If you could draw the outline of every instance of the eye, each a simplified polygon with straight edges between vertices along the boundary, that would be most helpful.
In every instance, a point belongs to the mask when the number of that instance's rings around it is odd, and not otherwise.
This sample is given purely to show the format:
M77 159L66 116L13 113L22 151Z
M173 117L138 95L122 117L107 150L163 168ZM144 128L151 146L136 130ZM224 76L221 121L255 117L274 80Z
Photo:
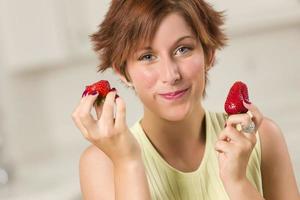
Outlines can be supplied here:
M156 58L151 54L146 54L137 59L140 61L151 61Z
M181 47L177 49L175 53L176 54L180 53L178 54L186 54L187 53L192 49L188 47Z

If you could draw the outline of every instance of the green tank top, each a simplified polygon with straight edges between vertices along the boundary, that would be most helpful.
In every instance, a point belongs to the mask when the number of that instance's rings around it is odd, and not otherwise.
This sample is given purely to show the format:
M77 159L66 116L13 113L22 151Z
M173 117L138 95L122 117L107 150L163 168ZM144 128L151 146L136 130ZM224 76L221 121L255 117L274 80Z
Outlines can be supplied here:
M218 174L219 170L217 157L217 153L214 148L214 145L217 140L219 134L224 127L225 119L224 113L217 113L206 111L205 112L206 134L206 142L204 154L200 165L197 170L190 172L183 172L176 169L166 162L152 145L142 128L140 123L141 119L138 120L130 129L140 145L142 150L142 156L146 171L147 178L149 185L152 200L229 200L229 198ZM259 136L257 133L257 143L250 157L247 169L247 177L254 187L262 194L262 182L260 165L261 163L261 152Z

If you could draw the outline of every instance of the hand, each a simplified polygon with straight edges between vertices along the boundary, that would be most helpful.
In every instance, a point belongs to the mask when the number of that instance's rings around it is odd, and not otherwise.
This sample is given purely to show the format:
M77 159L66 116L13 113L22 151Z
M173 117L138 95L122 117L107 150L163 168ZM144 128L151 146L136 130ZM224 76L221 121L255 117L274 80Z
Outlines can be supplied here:
M242 114L235 114L229 116L226 122L226 126L220 134L215 146L216 151L218 151L218 157L220 172L220 177L225 185L228 183L235 183L243 181L246 179L246 171L250 156L254 147L256 143L256 133L262 121L263 117L257 107L252 104L248 104L244 103L244 106L253 114L252 120L250 115L246 113ZM241 131L237 131L236 126L238 124L245 126L251 123L251 119L255 125L255 131L252 133L246 133Z
M126 162L134 161L140 158L140 149L139 145L134 137L130 131L126 123L126 108L125 103L120 96L115 100L116 95L116 91L110 91L107 95L103 104L95 107L97 119L92 116L91 111L94 103L98 95L88 95L83 97L80 102L78 106L72 114L72 118L76 125L80 130L84 137L100 149L111 159L114 164L120 164ZM114 119L114 101L116 101L116 116Z

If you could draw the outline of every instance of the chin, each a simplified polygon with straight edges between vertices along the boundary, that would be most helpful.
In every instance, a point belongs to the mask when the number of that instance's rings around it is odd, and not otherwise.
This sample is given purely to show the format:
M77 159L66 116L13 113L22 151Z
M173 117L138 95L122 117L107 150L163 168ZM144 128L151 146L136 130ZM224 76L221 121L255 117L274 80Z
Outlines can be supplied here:
M189 111L189 105L184 106L186 107L181 107L169 109L167 108L160 111L160 114L161 118L167 121L172 122L177 122L182 121L187 118L190 112Z
M162 119L168 122L179 122L184 120L185 118L185 117L171 116L161 116Z

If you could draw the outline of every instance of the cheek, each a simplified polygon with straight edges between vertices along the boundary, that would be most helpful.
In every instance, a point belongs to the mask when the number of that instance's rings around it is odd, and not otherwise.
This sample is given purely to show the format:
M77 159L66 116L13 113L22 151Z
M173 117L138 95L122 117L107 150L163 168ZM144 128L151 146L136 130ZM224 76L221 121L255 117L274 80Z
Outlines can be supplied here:
M137 86L139 87L135 89L149 89L154 87L156 83L157 79L158 76L157 76L156 72L152 71L148 71L145 70L141 71L137 71L137 72L132 75L134 75L133 79L136 83L133 84Z
M190 61L186 64L190 67L184 68L188 70L185 71L185 75L190 78L193 77L200 77L198 76L204 77L205 66L203 58L197 57L198 58L194 58L190 60L188 60Z

